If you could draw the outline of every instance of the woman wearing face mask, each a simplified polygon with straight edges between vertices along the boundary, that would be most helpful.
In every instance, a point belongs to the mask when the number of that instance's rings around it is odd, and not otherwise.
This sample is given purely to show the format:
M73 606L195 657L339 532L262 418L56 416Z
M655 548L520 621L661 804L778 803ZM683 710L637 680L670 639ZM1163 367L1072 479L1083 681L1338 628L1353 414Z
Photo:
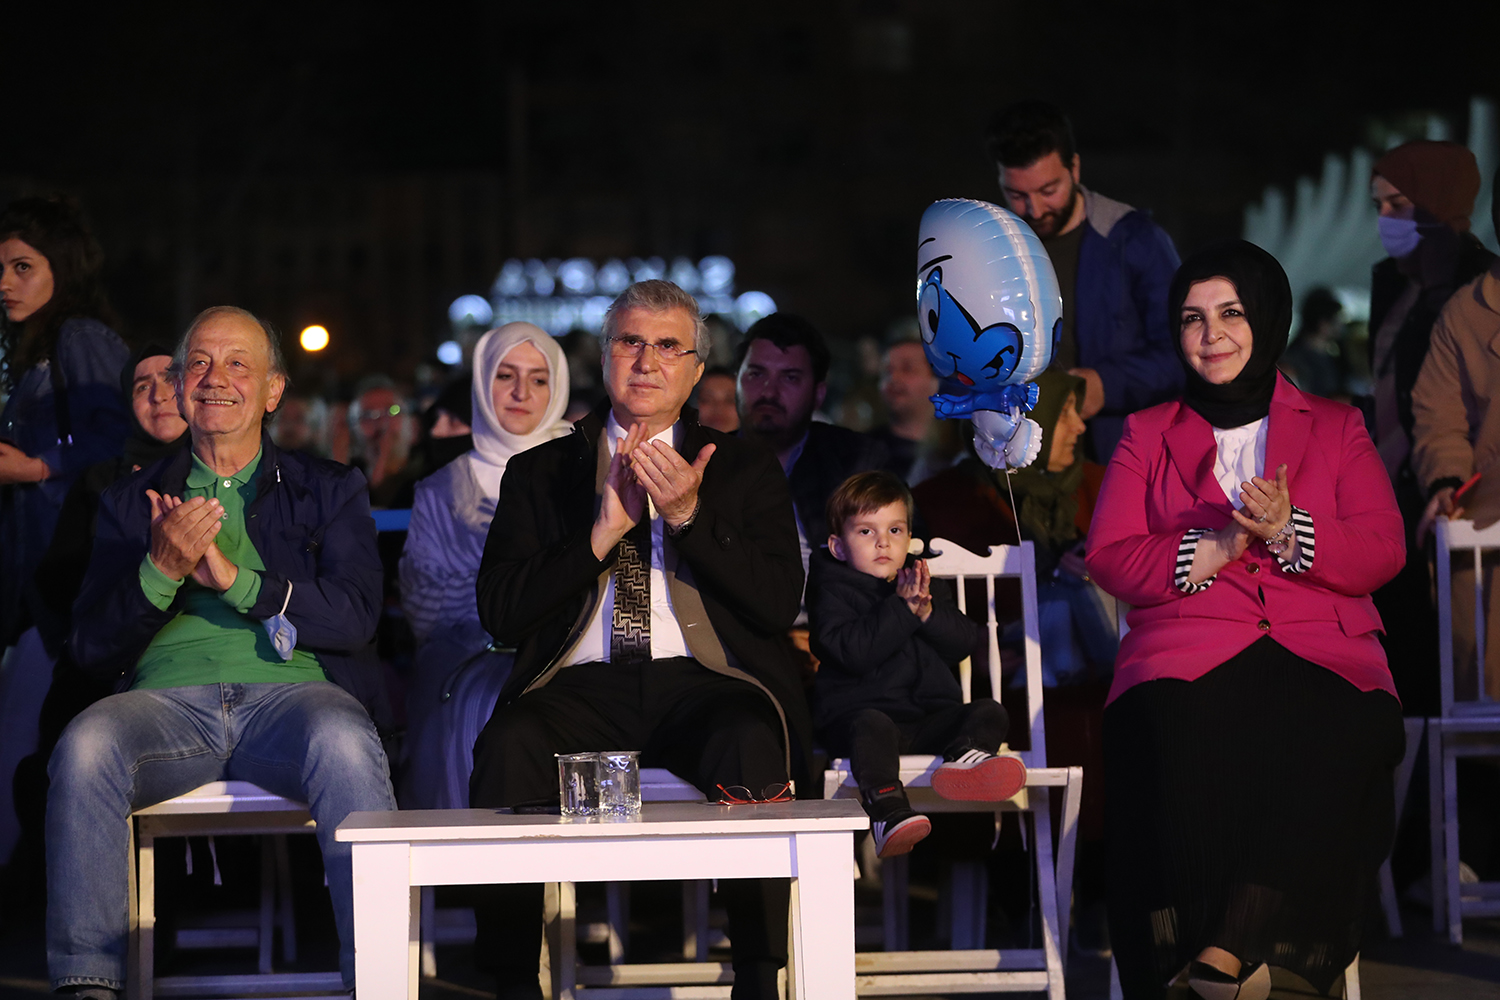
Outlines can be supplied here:
M1376 446L1399 494L1411 477L1408 462L1412 431L1411 392L1428 349L1432 328L1442 307L1457 289L1482 274L1495 258L1470 232L1470 217L1482 182L1473 153L1458 143L1418 140L1393 148L1375 162L1369 190L1377 208L1380 239L1389 257L1374 265L1369 322Z
M517 322L487 332L474 348L472 450L417 484L409 533L400 564L402 603L418 642L414 683L408 698L408 738L411 749L400 797L404 808L466 808L474 742L488 719L512 663L512 654L498 652L479 621L475 592L477 573L507 464L512 456L570 431L562 417L568 406L569 371L566 358L556 340L533 324Z
M1495 258L1470 232L1470 217L1481 183L1474 154L1457 143L1420 140L1396 146L1375 162L1369 189L1378 209L1380 238L1390 256L1374 265L1369 326L1373 392L1371 400L1373 437L1395 490L1407 532L1408 560L1400 573L1374 596L1390 628L1384 640L1408 711L1422 716L1437 713L1439 705L1437 672L1430 668L1431 651L1438 640L1426 554L1414 535L1429 497L1414 475L1410 458L1414 425L1411 393L1429 350L1433 325L1455 291L1485 272Z
M1404 749L1401 709L1378 635L1382 626L1368 594L1394 574L1405 559L1402 528L1388 479L1356 409L1302 393L1275 371L1293 316L1289 282L1274 257L1237 240L1204 250L1181 266L1170 290L1169 307L1187 377L1184 398L1132 415L1106 475L1089 540L1088 571L1106 590L1132 606L1104 720L1105 794L1111 939L1127 997L1158 997L1185 966L1193 992L1210 1000L1263 1000L1269 993L1268 961L1287 968L1327 993L1356 953L1365 895L1394 838L1392 772Z

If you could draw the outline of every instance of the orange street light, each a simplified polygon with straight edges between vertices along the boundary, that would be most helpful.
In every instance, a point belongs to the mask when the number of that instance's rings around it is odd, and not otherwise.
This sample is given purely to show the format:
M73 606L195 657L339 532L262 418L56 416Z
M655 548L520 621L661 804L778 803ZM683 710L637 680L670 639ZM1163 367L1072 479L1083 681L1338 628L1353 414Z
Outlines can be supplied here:
M328 344L331 338L328 331L323 325L310 325L303 330L300 335L300 343L304 350L311 352L322 351Z

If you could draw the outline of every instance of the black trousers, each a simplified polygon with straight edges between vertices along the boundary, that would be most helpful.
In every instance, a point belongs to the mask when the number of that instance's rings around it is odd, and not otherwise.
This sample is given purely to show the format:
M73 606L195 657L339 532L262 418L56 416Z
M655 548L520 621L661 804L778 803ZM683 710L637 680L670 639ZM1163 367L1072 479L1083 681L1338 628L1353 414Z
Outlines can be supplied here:
M1337 674L1296 655L1267 635L1196 680L1157 679L1131 686L1105 709L1103 730L1106 861L1110 934L1125 997L1165 998L1164 984L1207 945L1223 948L1251 966L1265 960L1300 976L1325 996L1359 949L1363 912L1395 835L1393 772L1405 752L1400 703L1383 690L1361 691Z
M639 748L643 766L668 768L716 800L719 785L741 785L755 791L787 779L781 724L775 707L759 689L746 682L716 674L689 658L671 658L634 666L594 663L562 668L548 684L498 708L476 742L470 801L475 808L492 808L559 796L555 754ZM775 997L776 971L786 963L789 880L720 880L717 887L728 913L735 977L734 998ZM475 912L478 920L477 954L492 961L502 984L536 982L541 940L542 884L489 886Z
M977 699L971 703L952 706L911 721L897 722L878 709L864 709L835 718L818 733L825 747L832 756L848 756L854 778L862 790L887 786L899 780L899 756L904 753L941 754L951 760L974 748L995 754L1008 733L1008 712L997 702L990 699Z

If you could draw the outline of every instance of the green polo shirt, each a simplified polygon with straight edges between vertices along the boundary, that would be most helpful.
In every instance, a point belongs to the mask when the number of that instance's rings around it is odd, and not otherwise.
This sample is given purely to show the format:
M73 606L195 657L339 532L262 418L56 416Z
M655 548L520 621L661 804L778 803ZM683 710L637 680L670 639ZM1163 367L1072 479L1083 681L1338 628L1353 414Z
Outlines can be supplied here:
M234 584L223 594L200 585L188 577L181 581L170 580L146 555L139 568L139 578L144 595L160 610L174 609L179 613L158 632L137 663L133 689L155 689L216 683L296 682L328 679L314 654L297 648L290 661L282 661L260 621L247 615L259 596L265 565L246 534L245 509L256 495L255 475L261 456L259 452L251 462L234 475L220 477L194 454L182 498L203 497L217 499L223 507L223 526L214 540L226 557L240 569Z

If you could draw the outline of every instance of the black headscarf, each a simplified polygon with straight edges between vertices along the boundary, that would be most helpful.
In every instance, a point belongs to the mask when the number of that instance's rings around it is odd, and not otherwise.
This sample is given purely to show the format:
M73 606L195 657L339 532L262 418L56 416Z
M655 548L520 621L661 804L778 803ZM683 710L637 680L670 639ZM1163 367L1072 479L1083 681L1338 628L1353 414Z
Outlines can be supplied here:
M432 437L431 431L443 410L466 425L473 424L473 404L472 373L465 371L449 383L426 410L422 418L422 441L419 447L423 457L423 474L430 474L474 448L472 433L440 439Z
M1293 315L1293 299L1287 275L1273 255L1251 243L1235 239L1207 246L1184 262L1173 279L1168 298L1168 320L1175 349L1186 371L1185 403L1216 428L1239 427L1267 416L1277 380L1277 363L1286 347ZM1251 355L1241 372L1227 384L1215 385L1203 380L1188 363L1181 346L1181 307L1192 284L1217 277L1224 278L1235 286L1253 335Z
M179 450L188 444L190 434L186 430L176 441L162 442L141 426L135 415L132 403L136 368L142 360L159 356L172 357L172 349L156 343L151 343L133 352L120 375L121 389L130 418L132 430L124 445L124 459L132 465L143 468Z

